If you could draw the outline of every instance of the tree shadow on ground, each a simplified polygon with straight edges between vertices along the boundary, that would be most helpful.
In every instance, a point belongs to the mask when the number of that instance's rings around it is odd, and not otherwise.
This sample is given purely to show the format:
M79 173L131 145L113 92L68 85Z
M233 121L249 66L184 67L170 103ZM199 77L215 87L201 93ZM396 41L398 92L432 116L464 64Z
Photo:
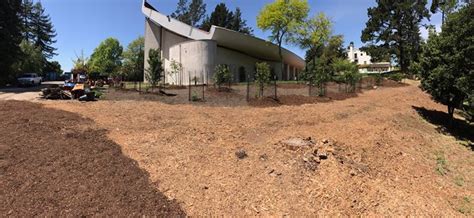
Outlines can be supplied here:
M23 217L36 216L151 216L166 217L184 217L185 213L178 202L170 199L156 188L159 184L150 182L150 175L145 170L141 169L136 161L126 156L122 151L121 146L108 138L106 130L96 128L94 122L77 114L59 110L45 108L39 104L16 101L6 101L0 104L0 141L0 174L5 175L2 179L2 196L0 200L0 214Z
M467 141L467 147L474 151L474 125L465 120L461 120L456 118L455 117L451 124L450 118L447 112L440 111L427 109L423 107L412 106L413 109L416 110L419 115L432 124L437 126L436 130L441 133L448 134L454 136L457 140Z

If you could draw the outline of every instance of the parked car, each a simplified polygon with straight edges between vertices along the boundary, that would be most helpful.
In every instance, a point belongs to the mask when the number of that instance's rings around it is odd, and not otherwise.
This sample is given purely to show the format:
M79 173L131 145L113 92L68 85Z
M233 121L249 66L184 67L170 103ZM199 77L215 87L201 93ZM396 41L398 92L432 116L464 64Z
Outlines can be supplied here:
M21 75L17 80L19 85L22 86L27 86L31 85L32 86L37 85L41 85L42 79L43 78L39 76L35 73L28 73Z

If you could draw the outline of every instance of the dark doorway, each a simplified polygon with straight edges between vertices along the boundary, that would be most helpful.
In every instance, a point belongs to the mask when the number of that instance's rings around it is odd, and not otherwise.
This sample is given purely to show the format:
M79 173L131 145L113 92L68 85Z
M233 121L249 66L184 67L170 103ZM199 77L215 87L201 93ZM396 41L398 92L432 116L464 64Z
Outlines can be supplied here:
M246 72L245 67L241 66L241 68L240 66L238 70L239 76L239 82L245 82L246 80Z

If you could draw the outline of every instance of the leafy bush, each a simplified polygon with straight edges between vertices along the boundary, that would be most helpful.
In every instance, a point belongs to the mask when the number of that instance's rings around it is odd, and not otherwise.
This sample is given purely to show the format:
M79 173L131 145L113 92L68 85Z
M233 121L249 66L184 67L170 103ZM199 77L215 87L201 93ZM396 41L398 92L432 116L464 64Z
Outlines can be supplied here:
M403 79L404 78L404 74L400 73L393 73L395 74L390 74L388 77L389 79L397 82L401 82Z
M343 59L336 59L332 65L332 66L336 73L340 75L344 82L349 86L346 90L346 92L355 92L357 82L359 82L362 77L360 73L358 71L357 65L353 63L352 64L349 60Z
M193 102L200 101L201 100L198 95L196 91L193 91L191 98L191 99Z
M228 66L226 65L222 65L222 64L216 66L214 76L213 74L214 84L218 86L219 90L221 86L221 85L226 83L230 83L232 80L232 74Z
M256 71L255 80L259 88L259 96L262 97L263 95L263 91L266 84L270 83L271 79L271 73L269 64L265 62L260 62L262 63L256 63Z
M376 85L378 86L382 85L383 82L383 78L382 74L376 73L378 74L373 74L372 76L375 80Z

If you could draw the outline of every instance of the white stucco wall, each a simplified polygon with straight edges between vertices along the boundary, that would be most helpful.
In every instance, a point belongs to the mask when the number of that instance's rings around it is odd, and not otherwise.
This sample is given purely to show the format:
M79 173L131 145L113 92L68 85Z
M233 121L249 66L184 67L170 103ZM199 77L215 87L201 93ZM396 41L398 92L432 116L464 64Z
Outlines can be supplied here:
M367 65L372 63L371 60L371 56L369 55L365 52L361 51L358 49L357 49L351 44L347 52L348 58L351 62L353 62L357 61L356 64L361 65Z

